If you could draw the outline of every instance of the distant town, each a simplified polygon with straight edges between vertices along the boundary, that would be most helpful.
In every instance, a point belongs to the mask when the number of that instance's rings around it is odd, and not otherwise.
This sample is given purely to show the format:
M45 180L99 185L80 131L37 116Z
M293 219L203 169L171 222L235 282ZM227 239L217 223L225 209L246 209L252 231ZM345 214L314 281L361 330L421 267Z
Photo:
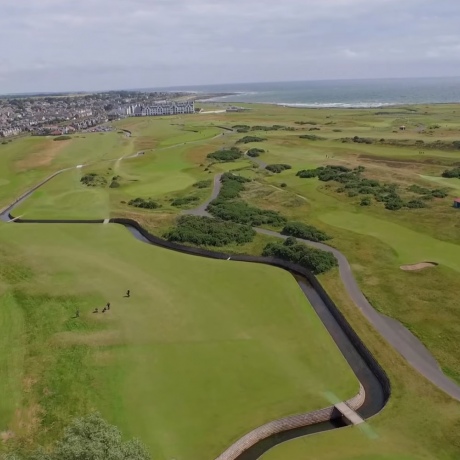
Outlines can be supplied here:
M33 96L5 96L0 98L0 137L5 138L17 136L21 134L42 135L55 135L70 134L83 131L105 131L107 127L101 125L110 121L130 116L156 116L186 114L192 114L200 110L195 108L196 94L184 93L154 92L121 91L86 94L53 95ZM199 95L202 99L212 97L216 95Z

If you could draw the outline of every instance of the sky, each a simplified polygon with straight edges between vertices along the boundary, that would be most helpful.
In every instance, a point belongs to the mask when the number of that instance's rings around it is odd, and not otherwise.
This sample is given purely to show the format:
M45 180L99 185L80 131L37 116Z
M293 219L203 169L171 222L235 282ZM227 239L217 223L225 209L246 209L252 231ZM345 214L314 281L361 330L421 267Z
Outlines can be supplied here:
M28 0L0 0L0 93L126 89L225 83L364 78L460 76L460 0Z

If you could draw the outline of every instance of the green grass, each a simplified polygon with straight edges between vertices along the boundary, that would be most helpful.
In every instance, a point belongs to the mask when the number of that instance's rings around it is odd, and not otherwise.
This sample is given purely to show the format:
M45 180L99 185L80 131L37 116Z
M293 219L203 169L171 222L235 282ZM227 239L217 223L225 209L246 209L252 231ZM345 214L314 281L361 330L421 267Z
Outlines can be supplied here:
M97 409L111 422L117 424L127 436L139 436L151 448L153 458L214 458L237 438L258 425L280 416L316 409L329 404L323 392L330 391L345 399L357 392L357 380L292 277L288 273L271 267L197 258L145 245L137 241L121 226L4 224L0 228L3 269L1 273L1 302L6 305L0 318L1 356L2 385L10 397L0 400L0 430L13 430L17 436L49 443L71 416ZM112 305L110 313L95 315L91 313L94 307L102 307L109 300ZM132 289L132 298L123 298L125 289ZM78 320L71 318L77 308L82 312Z
M330 225L352 231L361 234L369 235L377 238L391 247L396 253L401 264L407 264L425 261L431 261L436 262L460 272L460 246L435 239L422 233L416 232L399 225L386 220L377 219L369 215L362 213L353 213L345 211L335 211L337 212L324 214L319 216L320 220Z
M80 181L81 177L85 174L85 169L73 169L57 176L36 191L24 202L14 210L14 217L21 216L25 219L103 219L108 218L110 214L109 197L109 189L106 187L90 187L83 185Z
M41 180L60 169L81 164L108 159L115 159L132 152L131 140L115 132L101 134L84 134L73 137L70 141L54 142L52 138L38 137L20 138L6 145L0 145L0 208L8 204Z

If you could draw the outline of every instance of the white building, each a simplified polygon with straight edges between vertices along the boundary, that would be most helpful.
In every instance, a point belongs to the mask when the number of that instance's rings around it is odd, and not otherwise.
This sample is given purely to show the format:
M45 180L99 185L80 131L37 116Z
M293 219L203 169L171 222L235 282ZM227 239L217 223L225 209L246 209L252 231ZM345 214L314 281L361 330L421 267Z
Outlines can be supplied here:
M148 106L138 105L132 105L128 106L125 110L125 114L129 116L159 116L170 115L187 114L191 114L195 113L194 101L187 101L185 102L172 102L160 103L153 105Z

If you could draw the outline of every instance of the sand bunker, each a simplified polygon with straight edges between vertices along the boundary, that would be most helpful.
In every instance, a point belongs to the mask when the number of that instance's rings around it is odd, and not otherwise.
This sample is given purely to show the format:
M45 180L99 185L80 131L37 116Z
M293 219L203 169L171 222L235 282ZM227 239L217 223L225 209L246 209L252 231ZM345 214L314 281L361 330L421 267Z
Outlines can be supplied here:
M403 265L399 267L405 271L410 271L421 270L426 268L433 267L437 266L438 264L434 262L423 262L419 263L407 265Z

